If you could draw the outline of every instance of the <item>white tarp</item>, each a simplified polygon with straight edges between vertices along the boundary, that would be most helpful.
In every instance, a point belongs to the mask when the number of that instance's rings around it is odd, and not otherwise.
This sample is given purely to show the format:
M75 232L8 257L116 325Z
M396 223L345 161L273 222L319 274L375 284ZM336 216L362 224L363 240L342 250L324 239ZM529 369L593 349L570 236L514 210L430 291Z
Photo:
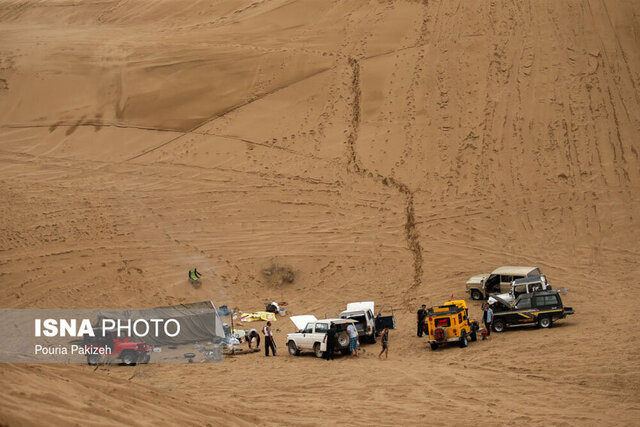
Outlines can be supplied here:
M309 322L313 322L318 321L316 317L312 315L300 315L296 316L290 316L289 318L294 324L298 330L304 329L304 328Z

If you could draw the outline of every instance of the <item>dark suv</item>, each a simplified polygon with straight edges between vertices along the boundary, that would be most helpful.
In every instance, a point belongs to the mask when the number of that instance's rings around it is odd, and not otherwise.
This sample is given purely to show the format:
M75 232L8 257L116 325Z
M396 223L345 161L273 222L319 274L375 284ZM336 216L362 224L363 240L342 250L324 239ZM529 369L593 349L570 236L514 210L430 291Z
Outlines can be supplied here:
M536 325L543 328L548 328L552 326L553 322L564 318L568 315L574 314L574 310L570 307L564 307L560 295L560 291L554 290L546 290L520 295L513 305L497 297L493 297L498 301L494 310L493 329L497 332L502 332L508 327L530 325Z

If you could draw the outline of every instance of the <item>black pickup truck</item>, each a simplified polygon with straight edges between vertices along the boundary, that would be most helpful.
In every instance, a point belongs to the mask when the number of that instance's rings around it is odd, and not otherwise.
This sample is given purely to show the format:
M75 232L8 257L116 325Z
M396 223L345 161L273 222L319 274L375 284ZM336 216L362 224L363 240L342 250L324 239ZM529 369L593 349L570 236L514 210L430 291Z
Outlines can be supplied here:
M564 318L568 315L574 314L574 310L570 307L564 307L558 290L546 290L520 295L513 305L497 297L492 296L497 302L494 306L494 310L493 329L497 332L502 332L508 327L530 325L535 325L544 328L548 328L552 326L553 322Z

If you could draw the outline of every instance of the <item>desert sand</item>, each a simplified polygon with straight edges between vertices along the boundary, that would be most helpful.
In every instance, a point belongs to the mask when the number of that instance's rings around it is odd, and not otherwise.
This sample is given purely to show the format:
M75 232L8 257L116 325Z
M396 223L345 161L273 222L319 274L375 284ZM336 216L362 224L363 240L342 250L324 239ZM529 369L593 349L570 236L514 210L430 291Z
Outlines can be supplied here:
M377 361L378 345L369 347L361 359L325 362L308 355L297 358L285 354L285 334L294 328L285 317L276 321L279 356L267 359L260 353L231 357L218 364L119 366L0 365L0 425L309 425L332 424L376 425L443 424L447 419L463 425L638 425L640 418L640 333L638 322L640 259L640 145L640 2L630 0L360 1L335 0L0 1L0 303L3 308L149 307L208 299L244 310L263 309L265 300L287 301L290 314L337 312L349 301L370 300L395 307L399 327L391 333L389 360ZM453 347L432 352L415 334L414 314L420 304L435 305L464 294L464 281L501 265L538 265L556 288L570 288L564 300L577 314L547 329L514 329L461 349ZM282 283L261 273L274 264L294 270L294 283ZM195 265L205 275L201 288L190 287L185 272ZM479 302L470 302L472 315L480 316Z

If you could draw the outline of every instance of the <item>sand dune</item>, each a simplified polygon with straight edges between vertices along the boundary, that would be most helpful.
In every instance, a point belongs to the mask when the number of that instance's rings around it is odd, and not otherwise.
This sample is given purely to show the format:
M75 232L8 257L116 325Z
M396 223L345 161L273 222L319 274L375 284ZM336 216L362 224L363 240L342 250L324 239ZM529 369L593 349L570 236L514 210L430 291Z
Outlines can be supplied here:
M266 300L288 301L290 314L337 312L349 301L368 299L395 306L399 328L392 333L390 360L379 362L371 345L361 360L317 361L313 356L265 358L259 354L230 357L220 364L138 367L0 366L0 423L13 425L60 424L277 424L281 425L437 423L452 416L468 424L636 425L640 408L635 280L639 274L640 151L640 52L637 48L639 6L634 1L380 1L244 0L198 1L0 1L0 230L0 301L3 307L145 307L210 299L246 310L261 309ZM468 347L432 352L414 334L413 314L420 303L435 304L463 293L465 279L503 264L539 265L554 286L571 289L565 300L577 314L549 330L513 330ZM274 263L294 269L294 283L276 284L261 273ZM206 275L201 289L186 284L185 271L194 265ZM292 325L283 318L277 321L279 349ZM472 315L479 316L479 305L471 302Z

